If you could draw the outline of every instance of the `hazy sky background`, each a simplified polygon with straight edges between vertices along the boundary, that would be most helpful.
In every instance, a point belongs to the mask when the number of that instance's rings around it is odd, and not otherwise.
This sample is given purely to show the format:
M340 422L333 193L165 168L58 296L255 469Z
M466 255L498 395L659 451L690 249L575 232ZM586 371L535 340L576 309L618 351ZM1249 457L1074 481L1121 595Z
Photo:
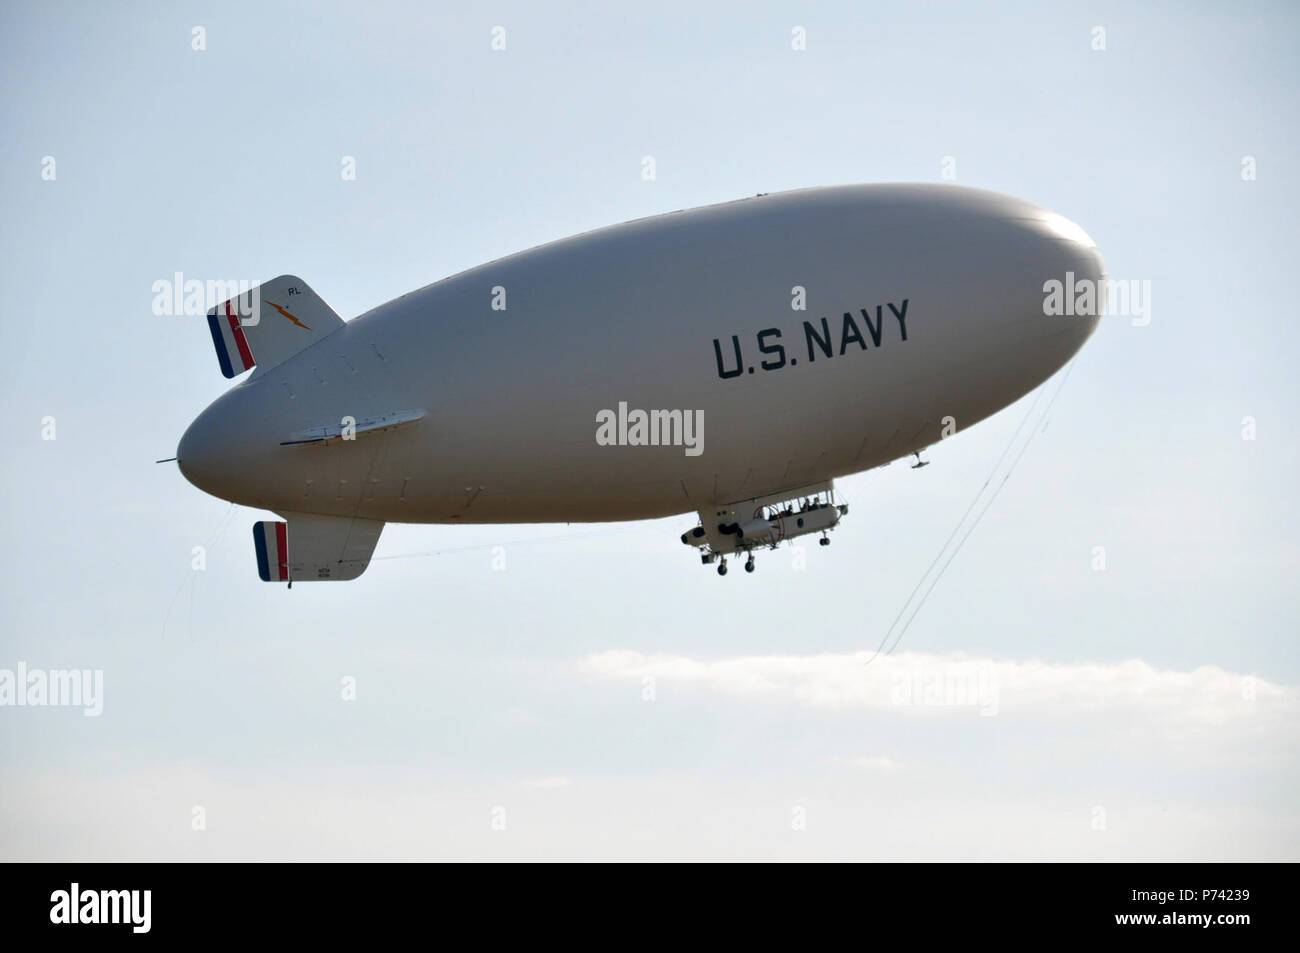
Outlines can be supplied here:
M706 10L695 4L5 3L0 10L2 249L5 420L0 667L103 669L105 711L0 707L0 856L7 859L669 857L1297 859L1300 656L1297 652L1297 212L1300 207L1300 12L1292 4L970 4L747 3ZM203 319L152 314L155 280L303 277L346 319L433 280L513 251L605 224L768 191L850 182L939 181L943 156L955 157L958 182L1025 197L1078 221L1099 244L1113 277L1151 281L1151 324L1109 317L1083 350L1040 433L890 659L862 665L982 484L1033 398L932 449L923 471L901 462L839 483L853 510L827 550L810 545L802 572L787 548L760 558L759 573L718 578L676 540L694 516L618 526L387 527L369 571L355 583L276 587L258 581L249 526L268 515L204 496L167 463L187 423L225 389ZM900 684L967 664L993 681L997 706L897 705ZM191 571L191 547L207 544L207 570ZM807 28L807 50L791 50L793 27ZM506 27L506 50L489 48L495 25ZM342 157L356 157L356 181L341 178ZM341 700L343 677L356 678L357 700ZM657 180L641 179L644 155L655 156ZM1255 157L1257 180L1242 180L1242 157Z

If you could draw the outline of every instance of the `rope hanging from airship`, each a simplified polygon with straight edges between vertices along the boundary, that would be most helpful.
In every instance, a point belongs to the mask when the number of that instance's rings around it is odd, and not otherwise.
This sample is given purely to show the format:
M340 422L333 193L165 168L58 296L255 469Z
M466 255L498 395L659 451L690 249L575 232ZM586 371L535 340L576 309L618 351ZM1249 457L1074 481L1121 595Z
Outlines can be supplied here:
M882 654L891 655L931 594L937 584L998 496L1036 436L1044 430L1050 413L1077 361L1077 357L1070 362L1040 416L1004 475L939 569L909 616L886 649L895 628L934 569L941 560L994 479L1008 454L1015 445L1046 389L1040 387L1024 416L978 491L937 554L920 578L886 631L873 655L863 664L869 664Z
M193 641L193 621L194 597L198 574L191 568L186 574L184 579L177 589L168 605L162 624L162 635L165 637L172 612L180 595L188 585L190 590L188 630ZM221 520L200 548L205 555L223 535L237 509L236 504L230 503Z

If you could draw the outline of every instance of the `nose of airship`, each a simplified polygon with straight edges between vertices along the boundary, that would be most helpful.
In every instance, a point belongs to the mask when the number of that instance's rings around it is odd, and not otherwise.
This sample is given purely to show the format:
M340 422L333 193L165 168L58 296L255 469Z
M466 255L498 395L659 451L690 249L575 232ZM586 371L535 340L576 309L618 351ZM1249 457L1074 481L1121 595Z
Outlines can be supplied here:
M219 459L216 450L213 431L212 409L210 408L198 416L185 431L180 440L177 450L177 464L183 476L195 486L208 492Z
M241 449L238 416L232 412L227 395L210 406L197 417L181 437L177 451L177 464L183 476L201 490L224 499L232 499L238 490Z
M1105 264L1094 241L1082 227L1063 215L1013 197L977 192L950 193L957 209L948 220L961 234L951 239L952 295L964 303L949 326L959 354L944 371L952 380L943 387L957 388L962 381L981 396L982 407L1000 408L1025 395L1066 365L1096 329L1104 310L1108 284ZM962 209L971 209L970 218L963 218Z
M1067 363L1095 331L1107 307L1109 284L1105 263L1093 239L1079 224L1056 212L1008 198L1001 211L1002 224L987 232L989 248L981 252L989 266L989 285L1001 307L991 324L1002 329L1005 342L1016 341L1011 361L1018 362L1029 376L1041 381Z
M1049 263L1043 272L1042 296L1044 320L1060 335L1073 343L1072 352L1082 345L1095 330L1104 314L1109 296L1108 279L1105 263L1094 241L1080 225L1060 214L1039 208L1028 225L1048 248L1044 260Z

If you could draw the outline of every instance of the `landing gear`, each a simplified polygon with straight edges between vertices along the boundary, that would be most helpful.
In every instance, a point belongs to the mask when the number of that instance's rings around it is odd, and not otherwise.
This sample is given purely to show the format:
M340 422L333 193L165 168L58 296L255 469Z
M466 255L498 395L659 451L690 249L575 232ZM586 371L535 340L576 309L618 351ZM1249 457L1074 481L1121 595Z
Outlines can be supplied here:
M754 572L755 568L755 562L754 557L750 555L745 564L745 570L748 574Z
M824 546L829 546L831 541L828 536L823 536L819 541L819 545Z
M725 556L719 563L717 570L718 576L725 576L728 570Z

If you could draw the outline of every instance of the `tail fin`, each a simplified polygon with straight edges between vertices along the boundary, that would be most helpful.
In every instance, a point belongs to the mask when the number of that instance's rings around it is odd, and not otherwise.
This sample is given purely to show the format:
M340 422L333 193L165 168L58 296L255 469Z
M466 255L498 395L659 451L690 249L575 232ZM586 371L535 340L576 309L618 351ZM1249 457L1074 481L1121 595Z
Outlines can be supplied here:
M264 581L352 580L361 575L366 569L383 528L383 521L303 514L285 514L287 521L262 521L254 524L253 531L259 576Z
M285 275L271 280L221 304L208 313L208 322L221 370L225 377L232 378L256 365L262 370L275 366L307 347L344 326L343 320L299 277Z

